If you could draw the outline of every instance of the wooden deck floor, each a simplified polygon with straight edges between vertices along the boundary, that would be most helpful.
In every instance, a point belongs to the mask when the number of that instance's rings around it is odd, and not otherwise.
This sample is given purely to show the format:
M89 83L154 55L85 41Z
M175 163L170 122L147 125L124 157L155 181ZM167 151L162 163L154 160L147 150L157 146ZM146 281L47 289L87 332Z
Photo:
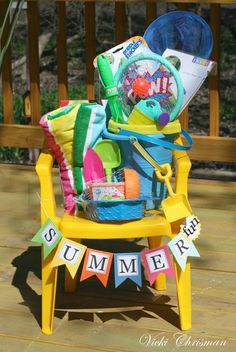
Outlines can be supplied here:
M0 202L1 214L0 237L0 352L7 352L61 352L122 351L126 352L149 351L236 351L236 273L235 256L236 244L235 240L236 216L236 183L223 183L215 181L190 180L190 201L195 213L202 221L202 235L195 243L202 257L193 259L192 274L193 329L183 334L179 331L175 286L174 279L168 279L168 290L163 293L156 292L146 285L138 291L133 283L127 282L115 290L112 280L106 289L94 278L79 284L77 294L64 294L62 286L58 288L54 335L50 336L42 335L40 328L40 300L41 296L40 263L40 248L30 241L32 237L39 228L39 201L37 194L39 188L37 178L32 168L0 165ZM114 245L130 251L141 250L146 242L120 241ZM208 347L197 347L193 342L199 338L205 343L209 341ZM103 243L98 244L104 249L112 250L114 243ZM181 348L176 345L176 337L183 343ZM56 190L59 196L60 187L56 181ZM226 344L220 347L223 340ZM55 180L58 175L55 170ZM61 202L60 195L57 202Z

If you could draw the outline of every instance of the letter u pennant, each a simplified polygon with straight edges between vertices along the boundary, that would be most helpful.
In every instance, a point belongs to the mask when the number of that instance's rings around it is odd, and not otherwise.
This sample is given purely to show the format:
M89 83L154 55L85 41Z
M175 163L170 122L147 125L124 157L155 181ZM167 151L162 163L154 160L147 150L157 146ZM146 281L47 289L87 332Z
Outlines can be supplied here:
M96 275L99 280L101 281L105 288L107 285L108 279L111 267L113 256L113 254L108 252L100 251L88 248L85 257L82 271L80 279L80 281L82 281L94 275Z
M157 248L153 249L144 251L141 254L143 262L150 284L151 285L153 284L156 278L161 272L172 277L176 277L174 272L172 263L168 248L167 246Z
M116 253L118 254L114 254L114 259L115 281L115 287L117 287L122 283L128 278L134 282L141 287L142 285L141 269L141 265L140 254L138 253Z
M51 264L52 267L59 266L65 264L71 276L74 278L81 262L87 247L79 243L63 238L62 239L58 247Z

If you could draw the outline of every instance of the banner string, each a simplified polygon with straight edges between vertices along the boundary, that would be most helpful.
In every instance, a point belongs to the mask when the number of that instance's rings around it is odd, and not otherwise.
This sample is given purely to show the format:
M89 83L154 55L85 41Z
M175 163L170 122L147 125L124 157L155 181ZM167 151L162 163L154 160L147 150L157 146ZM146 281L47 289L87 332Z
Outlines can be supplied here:
M39 200L39 202L43 211L47 218L50 218L43 204L40 196L38 192L36 192L36 194ZM44 199L45 201L50 200L51 200L49 197L48 199Z

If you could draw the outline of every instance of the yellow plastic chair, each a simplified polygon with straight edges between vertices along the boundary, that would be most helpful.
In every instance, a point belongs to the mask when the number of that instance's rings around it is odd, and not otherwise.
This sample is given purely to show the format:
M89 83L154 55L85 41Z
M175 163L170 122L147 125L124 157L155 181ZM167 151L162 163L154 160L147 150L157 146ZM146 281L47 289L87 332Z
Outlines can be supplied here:
M163 236L167 236L171 240L179 231L180 227L180 223L175 223L171 226L166 220L164 216L157 211L152 211L155 215L151 217L146 217L140 220L123 223L118 225L113 223L101 224L91 221L83 217L83 215L75 216L69 215L65 213L61 218L56 215L56 206L52 180L52 168L54 159L51 154L41 153L36 166L36 171L39 177L41 192L41 223L44 224L48 217L57 225L64 237L75 240L79 242L84 239L119 239L144 237L148 237L149 248L155 248L161 246L163 242ZM46 334L52 334L53 330L53 325L57 279L57 267L50 267L54 251L45 259L42 258L42 331ZM174 258L174 263L180 321L180 326L182 330L187 330L191 328L191 288L190 263L188 259L184 273ZM175 179L175 192L187 194L188 174L191 167L191 163L186 152L180 151L175 151L174 156L175 168L176 172ZM68 271L66 269L65 282L65 292L73 292L76 290L77 278L72 279ZM166 290L166 276L162 273L158 275L154 288L158 290ZM175 142L181 144L180 136Z

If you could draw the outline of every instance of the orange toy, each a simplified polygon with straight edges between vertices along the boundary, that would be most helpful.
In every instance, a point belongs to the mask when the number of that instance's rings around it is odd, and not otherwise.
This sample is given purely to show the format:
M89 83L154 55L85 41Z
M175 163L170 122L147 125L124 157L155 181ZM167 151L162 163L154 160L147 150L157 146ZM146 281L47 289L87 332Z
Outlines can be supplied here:
M128 199L135 199L140 198L140 188L139 177L136 171L132 169L124 168L124 172L125 190L125 198Z

